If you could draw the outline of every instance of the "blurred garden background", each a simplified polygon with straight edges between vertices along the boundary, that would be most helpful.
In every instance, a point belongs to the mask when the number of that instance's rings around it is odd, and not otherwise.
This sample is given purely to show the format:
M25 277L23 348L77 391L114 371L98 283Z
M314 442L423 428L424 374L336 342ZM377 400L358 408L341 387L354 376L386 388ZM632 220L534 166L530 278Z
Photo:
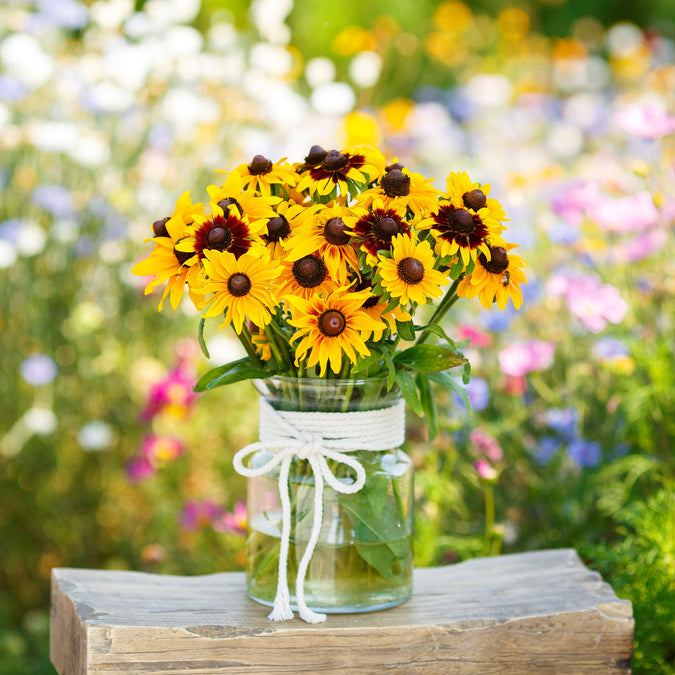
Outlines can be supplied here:
M132 264L149 253L150 223L171 213L178 195L189 189L194 201L206 200L205 186L217 182L213 169L231 169L257 154L299 162L316 142L328 149L369 142L444 187L448 171L467 170L472 179L489 184L509 216L509 237L529 263L524 308L484 311L477 301L457 304L444 329L457 340L470 339L472 417L458 398L441 398L440 436L429 443L422 422L410 411L408 450L417 465L416 565L446 565L473 556L570 546L634 605L636 623L635 673L675 673L675 245L675 5L672 0L631 3L610 0L344 1L242 0L3 0L0 4L0 436L0 675L55 673L48 660L49 571L64 566L197 574L243 569L245 479L232 471L231 456L257 435L257 407L250 382L195 396L191 387L205 370L239 355L239 344L228 331L206 331L211 362L201 355L196 339L198 316L188 303L157 313L158 294L143 296L144 279L131 276Z

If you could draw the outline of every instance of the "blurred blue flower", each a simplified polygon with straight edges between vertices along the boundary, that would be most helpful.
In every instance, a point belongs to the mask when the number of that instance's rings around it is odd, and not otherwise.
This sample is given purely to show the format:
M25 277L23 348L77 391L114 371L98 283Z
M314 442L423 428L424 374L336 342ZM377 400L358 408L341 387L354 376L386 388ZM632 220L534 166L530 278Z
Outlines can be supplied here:
M628 453L630 449L628 444L624 442L619 442L614 448L612 452L612 457L619 457L624 456Z
M622 341L616 338L608 337L603 337L596 341L592 348L592 353L594 357L600 360L607 360L625 357L629 355L629 350L626 344Z
M53 26L75 30L83 28L89 23L89 11L87 7L73 0L38 0L37 5L42 16L47 22Z
M533 451L534 460L539 466L547 465L562 445L558 439L550 436L545 436L540 439L538 444Z
M550 241L555 244L568 245L573 245L578 242L581 236L580 230L571 223L562 221L554 221L547 229L547 235Z
M577 439L568 444L567 450L567 454L579 467L594 467L598 465L602 458L601 446L598 443L584 439Z
M577 435L577 427L579 420L579 413L574 407L563 408L565 409L555 408L548 409L545 413L546 424L552 429L557 432L567 441L574 439Z
M74 202L71 193L65 188L59 185L45 184L35 188L32 194L32 199L35 204L48 211L58 218L72 218L75 214Z
M28 89L24 83L17 78L7 75L0 75L0 100L15 103L20 102L28 94Z
M490 398L490 393L489 386L486 380L476 377L472 377L468 385L464 386L474 411L482 411L488 406ZM453 392L453 397L456 403L460 406L466 408L466 407L460 396L457 392Z
M22 220L12 218L14 219L9 219L0 223L0 240L4 240L16 245L19 238L19 233L24 224Z
M21 363L20 370L22 378L29 384L36 387L47 385L55 379L58 371L56 364L51 358L43 354L36 354L27 358Z
M485 330L492 332L502 332L507 330L510 326L515 314L510 303L504 311L491 311L489 310L481 312L478 316L478 321Z

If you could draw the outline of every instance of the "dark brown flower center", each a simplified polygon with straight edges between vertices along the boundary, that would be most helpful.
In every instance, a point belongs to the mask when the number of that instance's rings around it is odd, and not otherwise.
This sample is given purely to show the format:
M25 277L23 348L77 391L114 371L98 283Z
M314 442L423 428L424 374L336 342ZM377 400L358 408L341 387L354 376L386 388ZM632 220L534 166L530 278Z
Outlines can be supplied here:
M298 285L304 288L313 288L318 286L324 281L326 274L326 268L322 260L316 256L312 255L308 255L295 262L292 268L293 275Z
M236 205L241 215L243 213L240 205L237 200L233 198L227 197L217 202L217 205L222 209L225 219L229 214L231 204L232 205Z
M342 333L346 326L346 321L344 316L339 310L327 310L318 318L318 326L321 332L326 336L331 337L335 337Z
M417 284L423 279L425 270L422 262L415 258L411 257L407 257L400 261L397 268L399 277L408 284Z
M448 224L453 231L458 233L467 235L472 233L475 227L475 225L472 214L468 211L464 209L457 209L448 213Z
M321 167L325 170L330 171L337 171L343 168L348 164L349 157L336 150L330 150L321 163Z
M206 239L208 247L214 249L222 251L228 249L232 242L233 237L231 231L225 227L215 226L207 234Z
M403 165L398 162L390 164L385 168L385 172L389 172L393 170L398 170L402 171L404 167Z
M252 285L250 279L246 274L240 273L234 273L228 280L227 287L230 294L236 297L242 297L250 292Z
M465 206L474 210L477 211L486 206L487 202L486 196L482 190L478 189L473 190L465 193L462 198Z
M332 218L326 222L323 233L327 242L336 246L343 246L349 243L351 236L346 232L347 226L341 218Z
M315 145L311 147L309 154L305 158L305 163L313 166L319 164L326 158L328 153L320 145Z
M509 262L508 255L505 248L501 247L490 247L491 259L488 261L484 253L479 253L479 259L482 266L491 273L496 274L501 274L508 270Z
M381 180L381 186L385 194L389 197L407 196L410 192L410 177L402 172L401 170L396 168L385 173Z
M249 173L252 175L263 175L268 173L272 170L273 166L272 162L268 159L262 155L256 155L248 166Z
M174 254L177 260L181 266L194 255L194 251L181 251L174 247ZM180 239L175 243L181 242L188 237L184 237Z
M399 223L391 217L384 217L379 219L373 224L372 231L373 236L382 241L390 241L393 237L401 232L401 228Z
M276 216L276 217L269 219L267 225L268 231L267 238L269 242L277 242L283 239L289 235L291 231L290 225L284 216Z
M170 218L166 217L161 219L160 219L153 222L152 226L155 237L166 237L170 236L166 228L166 224Z
M352 292L357 292L362 291L367 289L370 290L372 289L372 284L370 280L366 277L362 277L362 279L352 287ZM379 301L379 297L372 294L363 302L362 307L366 309L370 308L376 305Z

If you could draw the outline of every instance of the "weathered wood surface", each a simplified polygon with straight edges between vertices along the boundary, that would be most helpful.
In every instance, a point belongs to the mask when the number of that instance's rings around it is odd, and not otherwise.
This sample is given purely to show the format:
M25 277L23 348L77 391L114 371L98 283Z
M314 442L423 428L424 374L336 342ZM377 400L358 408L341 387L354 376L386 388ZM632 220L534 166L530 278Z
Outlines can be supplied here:
M325 624L309 625L298 619L276 624L265 618L269 610L246 597L244 573L225 573L196 577L164 576L133 572L53 569L50 657L60 675L102 675L138 673L160 675L213 675L222 673L279 674L300 673L354 675L389 673L416 675L450 674L467 675L629 673L632 650L633 624L631 603L618 599L609 585L582 564L574 550L562 549L471 560L450 566L414 570L414 597L406 604L389 610L365 614L329 615Z

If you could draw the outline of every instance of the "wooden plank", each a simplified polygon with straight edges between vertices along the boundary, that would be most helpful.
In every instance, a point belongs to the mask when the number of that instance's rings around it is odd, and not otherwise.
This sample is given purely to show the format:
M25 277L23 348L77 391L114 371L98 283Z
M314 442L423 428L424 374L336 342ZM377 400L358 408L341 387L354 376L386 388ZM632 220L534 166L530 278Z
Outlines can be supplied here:
M218 673L275 673L354 674L397 673L427 675L446 673L468 675L629 673L633 634L632 606L628 601L618 599L609 585L582 564L574 550L562 549L471 560L446 567L415 569L413 599L398 608L365 614L330 615L325 624L309 625L297 619L279 624L266 619L269 610L246 597L244 573L226 573L195 577L164 576L133 572L55 569L52 575L51 660L60 675L102 675L140 673L159 675L214 675Z

